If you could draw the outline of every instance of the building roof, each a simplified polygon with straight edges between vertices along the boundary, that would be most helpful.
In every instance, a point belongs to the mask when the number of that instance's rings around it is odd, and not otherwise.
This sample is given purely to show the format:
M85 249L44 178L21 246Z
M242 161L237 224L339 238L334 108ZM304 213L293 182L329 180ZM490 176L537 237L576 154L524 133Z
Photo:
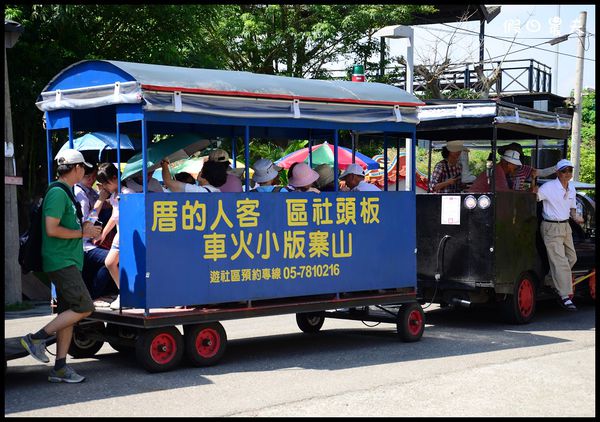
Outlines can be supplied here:
M448 5L434 5L439 10L432 14L414 14L406 25L413 25L432 24L454 22L458 22L463 20L470 21L477 21L484 20L488 23L492 21L501 11L501 6L490 6L471 4L452 4Z

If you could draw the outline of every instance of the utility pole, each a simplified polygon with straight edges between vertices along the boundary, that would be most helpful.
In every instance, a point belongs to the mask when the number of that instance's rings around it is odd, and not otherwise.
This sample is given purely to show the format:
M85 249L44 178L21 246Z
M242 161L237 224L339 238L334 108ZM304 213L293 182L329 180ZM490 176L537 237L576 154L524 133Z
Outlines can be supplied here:
M582 94L583 74L586 33L586 24L587 12L584 11L580 13L580 27L578 31L578 43L576 69L574 100L574 110L571 143L571 161L574 163L573 178L574 182L579 180L580 160L581 129L582 119Z
M5 72L4 84L5 122L5 233L5 299L5 304L21 302L22 298L21 272L18 262L19 241L18 224L17 192L16 185L20 183L20 178L16 177L12 123L6 49L14 47L23 29L21 25L13 21L5 20L5 48L4 52Z

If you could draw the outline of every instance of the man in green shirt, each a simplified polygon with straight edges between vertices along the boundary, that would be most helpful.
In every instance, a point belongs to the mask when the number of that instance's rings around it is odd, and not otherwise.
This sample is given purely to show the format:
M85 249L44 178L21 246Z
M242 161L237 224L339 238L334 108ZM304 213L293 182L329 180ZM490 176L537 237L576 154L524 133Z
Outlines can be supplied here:
M58 179L48 191L44 199L42 215L42 249L43 269L56 286L58 315L49 323L36 333L31 333L21 338L21 344L34 358L44 363L50 362L44 351L47 338L56 334L57 342L56 362L47 379L51 382L77 383L86 379L66 364L66 357L72 338L74 325L91 314L94 309L92 300L81 275L83 264L83 249L82 238L87 237L94 238L99 236L101 228L87 222L81 223L74 201L71 199L73 186L84 177L84 166L92 167L84 159L83 155L78 150L68 149L59 153L57 157L57 166ZM57 183L63 183L71 192L71 196L62 188Z

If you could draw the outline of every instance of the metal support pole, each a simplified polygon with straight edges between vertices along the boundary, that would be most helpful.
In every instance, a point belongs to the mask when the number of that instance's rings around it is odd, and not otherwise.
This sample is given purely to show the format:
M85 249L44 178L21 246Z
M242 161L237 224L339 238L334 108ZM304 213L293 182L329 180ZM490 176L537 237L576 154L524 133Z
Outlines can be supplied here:
M578 42L574 98L574 110L572 127L571 146L571 160L574 166L573 173L573 181L579 181L580 161L581 127L582 123L582 90L585 48L586 32L586 24L587 12L581 12L579 17L580 27L578 33Z
M388 167L387 146L387 136L385 132L383 134L384 154L384 191L388 191L388 173L387 171Z
M118 188L117 192L120 193L121 191L121 148L120 129L120 125L118 121L118 112L117 115L116 131L117 145L117 180Z
M143 194L147 194L148 190L147 189L147 181L148 183L147 176L147 130L146 119L142 118L141 122L142 144L142 170L143 190Z
M250 177L249 168L249 146L250 132L250 128L249 126L245 126L245 135L244 139L245 151L245 163L246 167L245 172L246 172L245 183L245 191L248 192L250 191L249 184Z
M339 189L339 182L338 155L338 131L334 130L333 136L334 134L334 175L335 191L337 192Z

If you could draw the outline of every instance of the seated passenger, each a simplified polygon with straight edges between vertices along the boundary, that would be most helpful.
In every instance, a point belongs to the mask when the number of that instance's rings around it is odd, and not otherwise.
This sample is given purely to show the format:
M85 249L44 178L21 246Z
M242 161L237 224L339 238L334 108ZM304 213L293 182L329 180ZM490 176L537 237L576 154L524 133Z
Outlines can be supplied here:
M442 155L443 159L435 165L430 182L430 190L437 193L459 193L462 188L462 165L459 161L463 148L463 141L448 141L446 146L442 148Z
M319 178L319 174L315 171L306 163L301 162L296 164L293 169L293 173L289 181L289 185L293 187L294 191L305 192L309 192L320 193L320 191L313 186L314 182Z
M190 184L171 179L168 160L163 159L160 163L162 168L162 176L166 187L172 192L197 192L201 193L208 192L220 192L220 189L214 185L224 185L227 176L222 167L219 163L212 161L206 161L202 167L201 171L198 175L197 180L197 184Z
M253 180L258 186L250 191L263 192L288 192L288 190L280 185L279 173L282 169L281 167L277 166L269 159L258 159L252 167L254 171Z
M130 177L123 181L122 193L139 193L143 192L143 177L141 173L140 174ZM152 177L152 172L147 173L148 192L164 192L163 188L158 180Z
M495 166L495 187L496 191L508 191L512 190L509 186L507 177L515 172L518 167L522 165L522 164L519 158L520 154L516 151L507 149L501 157L501 161ZM468 190L467 192L473 193L478 192L490 192L491 188L489 180L488 170L484 170L477 178Z
M555 170L554 165L545 169L536 169L525 163L526 158L523 154L522 146L515 142L498 148L498 154L503 155L506 150L512 150L517 151L520 155L521 166L517 168L514 174L507 176L509 187L517 191L526 190L525 183L527 181L533 182L533 179L537 177L546 177L552 175Z
M319 179L315 182L315 186L322 192L331 192L335 191L335 179L334 174L333 167L327 164L319 164L315 169L316 172L319 173Z
M347 188L351 191L381 191L378 187L365 181L365 173L363 168L359 164L352 163L344 170L340 176L340 179L344 181Z
M244 170L243 168L239 168L233 169L230 165L230 161L228 153L222 149L216 149L211 151L207 161L212 161L220 164L223 168L223 170L226 174L226 180L224 184L220 186L217 186L221 192L243 192L242 183L240 177Z
M179 182L191 184L195 184L195 180L193 176L189 173L185 172L179 172L174 176L175 180L179 181Z
M109 251L95 244L91 238L83 238L83 244L84 256L82 272L82 276L92 299L94 300L104 296L115 294L119 291L115 285L108 270L105 265L105 261ZM94 210L94 206L100 195L94 190L93 186L96 181L98 167L94 164L92 168L84 167L85 173L84 178L74 186L74 191L75 197L81 206L82 213L84 221L88 219L90 213Z
M118 191L118 174L117 169L113 163L103 163L99 165L97 177L98 181L103 187L93 208L97 211L101 209L104 202L108 200L112 208L112 213L110 219L103 229L99 242L100 244L104 240L108 233L116 226L117 231L112 243L111 248L106 257L105 264L117 288L120 286L119 273L119 214ZM118 296L110 305L111 309L116 310L120 308L120 296Z
M287 171L287 174L288 184L285 188L290 192L295 190L295 187L290 184L289 181L293 176L293 172L294 168L301 162L296 162L292 164L291 164Z

